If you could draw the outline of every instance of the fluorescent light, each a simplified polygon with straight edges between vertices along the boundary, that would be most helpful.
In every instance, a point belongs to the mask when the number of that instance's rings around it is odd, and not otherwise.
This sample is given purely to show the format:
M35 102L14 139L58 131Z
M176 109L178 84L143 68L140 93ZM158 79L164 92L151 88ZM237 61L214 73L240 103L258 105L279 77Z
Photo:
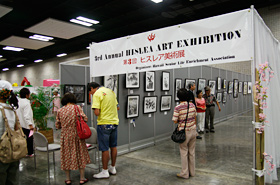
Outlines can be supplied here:
M1 58L4 56L0 55L0 59Z
M28 37L31 39L33 39L43 41L49 41L53 39L53 37L44 36L35 34L36 35L30 36Z
M93 25L90 23L84 22L79 20L73 19L71 19L70 22L72 22L86 26L90 27L91 26Z
M25 49L21 48L13 47L9 46L7 46L2 49L6 50L17 51L21 51Z
M76 19L87 22L94 24L98 24L99 22L99 21L87 18L80 16L76 18Z
M65 53L61 53L63 54L58 54L57 57L62 57L68 55Z
M38 60L33 61L36 63L38 63L44 61L42 59L38 59Z
M163 1L164 0L150 0L156 3L159 3Z
M16 66L18 67L23 67L24 65L23 64L19 64L19 65Z
M29 36L30 39L41 40L39 41L44 41L48 42L50 40L46 39L40 38L39 37Z
M8 68L3 68L2 71L8 71L10 69Z
M86 46L86 49L90 49L89 45L87 48Z

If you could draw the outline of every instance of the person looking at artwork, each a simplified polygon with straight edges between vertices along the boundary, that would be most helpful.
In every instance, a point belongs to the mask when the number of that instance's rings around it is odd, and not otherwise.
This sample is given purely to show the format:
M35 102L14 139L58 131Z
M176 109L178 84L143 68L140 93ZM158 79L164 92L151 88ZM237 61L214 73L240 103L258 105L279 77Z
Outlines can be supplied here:
M219 103L216 99L216 98L212 93L211 95L211 90L209 86L206 86L205 89L205 94L203 96L206 102L205 125L205 129L207 134L209 131L209 119L210 121L210 132L214 133L215 132L214 127L214 122L215 110L215 106L214 101L217 105L220 112L221 110Z
M27 157L32 157L34 156L33 151L33 135L32 135L29 137L31 130L34 130L35 124L34 126L33 113L31 106L30 99L29 101L30 94L30 90L27 88L22 88L19 93L20 97L19 99L18 97L18 103L19 107L16 111L19 118L19 121L22 127L22 129L25 135L26 135L27 143L28 153Z
M86 164L90 164L90 159L88 151L85 140L79 138L77 131L76 123L77 115L83 119L85 121L89 120L86 115L85 115L81 107L76 105L77 100L74 94L68 92L64 94L61 100L63 107L58 110L56 120L56 128L61 129L61 137L60 141L61 149L60 148L61 154L61 169L65 171L66 176L65 185L71 185L70 170L79 170L80 174L80 185L84 184L89 181L85 177L85 170ZM79 109L79 111L76 110Z
M98 136L99 150L102 151L102 162L103 168L101 172L92 176L95 178L109 178L109 173L113 175L117 174L115 164L116 166L117 150L117 130L119 122L118 113L119 108L115 93L110 89L104 87L95 82L91 82L88 87L89 87L89 93L93 95L92 100L92 109L94 109L94 115L98 116L97 123L97 132ZM111 152L111 165L108 169L108 163L110 158L109 147Z
M58 109L60 108L60 95L58 93L58 89L55 88L53 91L53 99L54 97L53 102L53 113L56 119Z
M181 171L177 176L178 177L188 179L190 175L191 177L195 176L195 147L197 131L196 130L196 109L194 103L190 101L192 97L191 91L187 91L184 87L178 91L177 96L180 102L180 104L175 107L172 120L175 124L178 123L178 127L179 131L184 129L186 123L185 133L186 135L186 139L183 143L179 144L180 149L181 163L182 166ZM187 122L186 120L187 117Z
M197 98L195 98L195 100L197 111L197 130L199 134L203 134L204 133L205 119L205 114L206 106L205 99L201 96L203 96L203 94L201 90L199 90L195 93L197 94Z
M3 80L0 80L0 108L8 107L4 109L7 119L9 127L13 130L17 130L19 129L16 123L16 117L14 112L15 111L13 110L18 108L18 100L12 90L12 84L7 81ZM10 163L2 163L0 160L0 184L3 185L17 185L19 184L18 180L19 168L19 161L15 161ZM1 138L5 131L5 122L1 111L0 116L0 136Z

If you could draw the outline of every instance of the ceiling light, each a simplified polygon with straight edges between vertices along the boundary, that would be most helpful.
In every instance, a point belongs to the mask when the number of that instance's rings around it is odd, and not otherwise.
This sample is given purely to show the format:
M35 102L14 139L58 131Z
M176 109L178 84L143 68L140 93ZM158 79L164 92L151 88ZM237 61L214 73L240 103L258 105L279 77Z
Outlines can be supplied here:
M2 71L8 71L10 69L8 68L3 68Z
M86 26L90 27L91 26L93 25L90 23L84 22L79 20L73 19L71 19L70 22L72 22Z
M87 22L94 24L98 24L99 22L99 21L87 18L80 16L76 18L76 19Z
M0 55L0 59L1 58L4 56Z
M9 46L7 46L2 49L6 50L17 51L21 51L25 49L21 48L13 47Z
M150 0L156 3L159 3L163 1L164 0Z
M31 39L33 39L43 41L49 41L53 39L53 37L44 36L35 34L35 35L28 37Z
M33 61L36 63L38 63L44 61L42 59L38 59L38 60Z
M19 65L16 66L18 67L23 67L24 65L23 64L19 64Z
M87 48L86 46L86 49L90 49L89 45Z
M57 57L62 57L68 55L65 53L61 53L63 54L58 54Z

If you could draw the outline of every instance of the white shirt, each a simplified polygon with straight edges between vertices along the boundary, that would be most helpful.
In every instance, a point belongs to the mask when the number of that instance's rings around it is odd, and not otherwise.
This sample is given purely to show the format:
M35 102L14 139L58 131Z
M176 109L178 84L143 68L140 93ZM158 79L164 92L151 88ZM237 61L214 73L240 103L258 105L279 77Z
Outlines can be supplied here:
M20 125L24 128L26 129L30 129L29 126L29 125L33 125L31 126L35 127L33 119L33 112L31 107L30 100L29 100L25 98L18 98L18 103L19 107L16 111L19 118Z
M6 109L4 109L6 117L7 117L8 121L8 123L11 129L14 130L14 126L16 121L15 114L12 110ZM3 116L1 110L0 111L0 137L2 136L6 129L5 128L5 124ZM3 106L8 107L12 107L8 104L4 103L0 103L0 108L3 108Z

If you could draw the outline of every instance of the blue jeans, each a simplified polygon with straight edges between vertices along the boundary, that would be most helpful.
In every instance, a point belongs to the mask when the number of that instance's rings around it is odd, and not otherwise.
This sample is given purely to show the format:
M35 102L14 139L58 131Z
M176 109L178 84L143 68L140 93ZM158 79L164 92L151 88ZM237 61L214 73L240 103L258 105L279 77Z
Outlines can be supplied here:
M97 132L98 136L99 150L102 151L107 151L110 149L108 148L116 147L117 145L117 129L118 125L97 125Z

